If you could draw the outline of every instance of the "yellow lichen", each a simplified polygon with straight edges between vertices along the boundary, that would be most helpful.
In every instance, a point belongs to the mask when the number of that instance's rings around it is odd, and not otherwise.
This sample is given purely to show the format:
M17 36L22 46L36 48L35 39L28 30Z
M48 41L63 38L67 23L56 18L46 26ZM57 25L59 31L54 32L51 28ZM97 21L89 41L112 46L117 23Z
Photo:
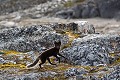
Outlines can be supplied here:
M12 54L17 55L15 54L20 54L22 52L18 52L13 50L0 50L0 52L2 52L6 54L7 55L8 54Z
M71 7L77 4L79 4L84 1L86 0L76 0L75 2L71 1L67 1L64 5L64 7Z
M116 58L116 60L111 64L108 66L112 66L117 64L120 63L120 57L116 55L120 53L120 52L112 52L108 54L110 55L110 56L114 58Z
M80 35L76 33L71 32L73 31L69 31L65 33L67 35L69 35L67 36L71 39L69 40L74 40L76 38L80 37Z
M69 38L69 42L60 48L63 49L71 46L71 44L73 41L75 39L80 37L80 35L76 33L74 33L71 31L66 31L65 36L66 34Z
M10 64L7 63L5 64L0 64L0 69L4 69L9 67L13 68L14 67L19 68L23 68L21 69L26 68L26 66L21 64L17 64L9 63Z

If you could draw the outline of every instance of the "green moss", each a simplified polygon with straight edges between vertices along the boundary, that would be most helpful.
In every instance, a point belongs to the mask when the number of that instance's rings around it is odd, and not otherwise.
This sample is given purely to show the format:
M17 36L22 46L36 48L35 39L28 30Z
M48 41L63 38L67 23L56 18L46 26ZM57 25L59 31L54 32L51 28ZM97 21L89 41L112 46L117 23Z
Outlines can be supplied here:
M74 5L75 4L71 1L69 1L65 3L64 6L65 7L70 7Z
M67 33L63 30L56 30L56 33L64 34Z
M79 4L84 1L86 0L76 0L75 2L71 1L66 2L64 5L64 7L71 7L77 4Z
M0 52L0 54L4 54L4 52Z
M76 3L79 3L84 1L86 0L76 0Z

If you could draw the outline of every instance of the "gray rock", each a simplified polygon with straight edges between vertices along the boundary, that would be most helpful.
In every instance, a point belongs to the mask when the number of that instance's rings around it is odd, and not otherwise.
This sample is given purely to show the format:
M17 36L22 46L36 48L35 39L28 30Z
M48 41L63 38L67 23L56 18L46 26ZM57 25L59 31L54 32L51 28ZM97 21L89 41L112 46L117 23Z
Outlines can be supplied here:
M106 35L98 34L91 34L93 35L89 35L83 38L79 38L74 40L72 44L74 46L79 44L83 44L87 42L87 44L91 43L90 44L95 42L98 43L104 44L105 47L106 45L106 49L107 47L109 52L110 52L114 51L112 52L119 52L119 45L118 47L120 39L118 34L112 35L114 34L104 34Z
M90 9L89 5L83 5L84 7L82 13L81 12L82 18L89 18L90 10Z
M67 77L78 76L79 74L79 76L87 73L88 72L84 69L71 68L69 69L68 70L64 72L66 78Z
M82 7L83 9L82 5L75 5L77 6L73 6L71 9L74 11L73 18L82 18Z
M91 1L86 1L85 4L82 4L83 7L82 12L82 18L88 18L95 17L99 16L99 14L97 6L94 0L89 0Z
M115 14L114 18L118 21L120 21L120 10L119 12Z
M120 4L120 0L96 0L96 2L98 6L100 14L101 17L106 18L113 18L120 10L120 6L119 8Z
M74 12L73 10L69 9L67 10L58 11L55 15L57 16L55 17L57 17L65 19L68 19L69 17L69 19L72 18L73 18Z
M13 50L25 52L32 51L40 51L43 46L47 48L49 48L53 46L53 41L57 41L60 40L64 43L66 43L66 41L64 41L68 38L66 37L61 35L54 32L54 30L52 28L48 27L45 25L34 25L32 26L25 27L19 28L3 29L2 28L0 35L1 39L0 40L0 46L1 44L0 49L2 49ZM65 39L62 39L63 38Z
M91 18L95 17L100 16L99 13L98 8L97 7L93 7L90 12L89 17Z
M5 0L1 2L0 3L0 12L1 10L0 15L3 14L11 13L19 10L23 10L33 6L36 5L47 2L48 0L39 0L41 1L37 0L34 1L30 0L23 1L15 0L17 1L9 0ZM13 5L14 3L14 7ZM52 0L49 0L50 1Z
M36 73L32 72L34 73L23 74L18 76L10 76L8 75L3 77L6 77L2 79L7 80L40 80L42 78L53 77L58 74L55 72L49 71L45 71L47 72L42 72Z
M78 33L85 34L94 34L95 33L95 29L93 24L91 24L87 21L75 21L74 23L78 24Z
M114 71L112 71L104 76L102 79L103 80L119 80L120 78L120 67L119 66L115 66L113 70Z
M49 27L51 27L55 30L68 31L70 31L74 33L87 34L94 34L95 32L95 30L94 25L91 24L87 21L76 21L69 23L65 24L61 23L57 23L51 24L51 26Z
M0 24L0 26L9 27L18 26L18 24L12 21L1 21Z
M62 18L66 19L69 18L88 18L95 17L99 16L99 11L95 2L96 1L90 1L92 0L88 1L87 0L83 2L80 3L82 4L78 4L68 9L62 10L56 13L58 14L59 12L59 17ZM74 2L74 1L73 0L73 2ZM70 16L70 14L71 14L71 15Z
M119 44L120 38L120 36L118 35L101 35L97 34L95 35L91 35L81 38L76 39L73 41L72 46L61 51L61 55L62 54L70 60L69 62L77 65L85 65L94 66L100 64L110 64L110 55L109 53L116 50L117 49L113 47L115 46L111 44L114 44L112 43ZM119 50L118 52L120 52Z

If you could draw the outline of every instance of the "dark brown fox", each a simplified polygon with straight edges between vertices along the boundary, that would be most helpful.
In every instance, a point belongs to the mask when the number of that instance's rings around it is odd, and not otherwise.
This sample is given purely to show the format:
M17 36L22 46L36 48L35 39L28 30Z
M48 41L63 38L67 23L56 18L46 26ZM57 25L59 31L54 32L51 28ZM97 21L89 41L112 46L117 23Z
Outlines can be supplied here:
M55 45L56 46L50 49L45 51L39 56L38 57L33 63L27 66L27 67L31 67L35 66L38 62L40 59L41 61L41 63L39 65L41 69L41 65L45 63L46 61L47 59L48 61L51 65L57 65L52 63L51 62L49 58L49 57L53 56L57 58L60 64L60 57L59 59L58 55L66 59L68 58L66 58L62 55L59 53L60 48L61 44L61 42L54 42Z

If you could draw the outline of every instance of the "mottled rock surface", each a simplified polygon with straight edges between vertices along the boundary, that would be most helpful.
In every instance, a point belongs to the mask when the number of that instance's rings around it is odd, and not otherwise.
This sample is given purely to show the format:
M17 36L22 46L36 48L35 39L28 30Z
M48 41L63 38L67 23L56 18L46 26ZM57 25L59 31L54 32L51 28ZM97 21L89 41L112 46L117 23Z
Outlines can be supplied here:
M64 41L66 39L61 39L66 37L64 36L63 36L57 33L55 33L53 29L49 27L42 25L44 26L40 25L34 25L32 26L25 27L19 28L3 29L2 29L0 33L0 38L1 36L0 42L1 40L0 45L1 45L0 48L1 49L13 50L25 52L33 50L33 51L37 51L42 50L40 49L44 46L46 46L46 48L49 48L53 46L53 41L63 40L63 42L65 43L68 41ZM67 40L67 37L66 38Z
M0 0L0 12L1 10L0 15L2 14L6 14L20 10L26 9L30 7L34 7L32 6L36 5L47 2L48 1L52 1L50 0L33 0L35 1L29 0L25 0L27 1L22 0L18 1L20 0Z
M110 53L113 53L120 52L119 46L120 44L120 36L118 35L108 35L110 34L106 35L108 34L104 35L97 34L95 35L89 35L85 37L76 39L74 40L71 47L67 48L60 52L65 56L69 58L67 59L70 59L72 62L73 63L77 65L84 65L95 66L99 64L108 64L113 63L109 60L111 59Z
M118 16L117 14L120 12L120 6L119 8L120 4L120 1L118 0L97 0L96 2L98 6L100 14L101 17L106 18L112 18Z
M75 4L77 5L69 6L69 8L63 10L56 13L56 17L67 19L65 18L90 18L95 17L110 18L117 18L115 19L119 20L120 10L119 5L120 7L120 1L118 0L83 0L83 2L78 0L78 2L72 1L70 2L72 3L67 2L65 3L70 5Z

